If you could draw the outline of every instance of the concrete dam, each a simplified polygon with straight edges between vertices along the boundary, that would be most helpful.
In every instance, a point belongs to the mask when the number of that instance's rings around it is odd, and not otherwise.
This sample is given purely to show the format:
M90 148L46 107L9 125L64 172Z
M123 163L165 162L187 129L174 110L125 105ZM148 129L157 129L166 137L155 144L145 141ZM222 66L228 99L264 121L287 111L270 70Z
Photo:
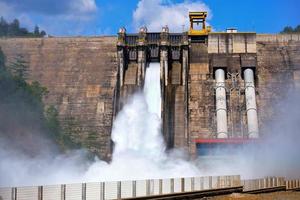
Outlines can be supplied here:
M161 112L163 135L168 148L185 148L191 156L206 155L211 149L219 146L240 145L257 139L262 135L261 126L271 120L275 111L270 104L278 101L284 97L284 92L290 87L300 88L300 35L294 34L257 34L253 32L238 32L234 30L228 30L224 32L211 32L205 27L200 31L207 30L207 33L195 34L192 20L190 32L176 33L169 32L168 27L162 27L161 32L148 32L147 27L141 27L138 33L130 34L123 27L119 31L118 36L100 37L4 38L0 39L0 45L6 56L8 63L21 54L29 65L28 81L38 81L50 91L44 99L45 105L54 105L59 112L59 119L64 130L67 130L73 140L81 144L104 159L109 160L113 149L111 135L113 120L131 95L143 87L146 70L150 63L160 62L160 80L162 101Z

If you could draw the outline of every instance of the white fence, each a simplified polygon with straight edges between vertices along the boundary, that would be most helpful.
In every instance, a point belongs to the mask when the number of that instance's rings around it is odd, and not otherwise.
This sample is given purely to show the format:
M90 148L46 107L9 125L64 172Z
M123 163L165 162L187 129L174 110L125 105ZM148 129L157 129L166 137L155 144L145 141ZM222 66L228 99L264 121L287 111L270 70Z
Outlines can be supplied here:
M242 184L244 188L242 189L245 191L250 191L264 189L273 188L278 187L285 186L285 178L283 177L266 177L264 178L256 179L242 180Z
M286 183L286 188L287 190L300 189L300 179L296 180L287 180Z
M207 177L194 177L182 178L160 179L129 181L102 182L96 183L64 184L60 185L39 186L29 187L0 188L0 200L93 200L118 199L140 197L159 195L163 195L175 193L191 192L196 191L237 187L241 186L240 176L218 176L214 177L211 176Z

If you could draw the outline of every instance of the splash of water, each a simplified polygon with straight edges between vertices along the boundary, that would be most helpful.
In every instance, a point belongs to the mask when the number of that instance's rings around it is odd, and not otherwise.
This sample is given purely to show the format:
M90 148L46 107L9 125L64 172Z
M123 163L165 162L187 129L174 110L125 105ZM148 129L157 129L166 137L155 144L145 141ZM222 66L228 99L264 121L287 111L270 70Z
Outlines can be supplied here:
M114 123L112 138L115 144L112 161L109 165L103 166L103 163L96 163L92 165L87 173L88 180L97 173L101 180L125 180L153 178L161 178L187 176L195 176L200 174L196 166L184 160L176 154L168 155L165 152L165 146L161 131L161 98L160 75L160 67L159 63L151 63L146 71L145 83L143 92L138 93L134 95L129 103L125 105L118 115Z

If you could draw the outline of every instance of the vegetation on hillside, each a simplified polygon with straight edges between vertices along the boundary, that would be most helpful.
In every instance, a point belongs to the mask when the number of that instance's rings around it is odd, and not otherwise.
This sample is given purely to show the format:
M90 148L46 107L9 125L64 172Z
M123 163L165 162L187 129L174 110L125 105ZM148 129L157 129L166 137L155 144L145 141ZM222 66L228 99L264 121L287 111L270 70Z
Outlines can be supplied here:
M33 154L41 149L46 148L45 143L58 144L63 150L77 146L61 128L59 122L57 109L53 106L46 107L43 103L43 98L48 92L46 88L40 85L40 83L36 81L29 83L26 79L28 75L28 64L20 54L13 62L7 63L3 52L0 46L0 139L8 141L12 144L17 146L26 152L33 153Z
M11 23L7 22L2 16L0 19L0 37L43 37L47 34L46 33L43 29L41 32L38 26L37 27L36 25L32 33L25 28L20 26L20 23L18 19L14 19Z
M284 27L284 29L279 33L285 34L289 33L287 34L295 33L300 33L300 25L299 25L294 28L290 26L288 26Z

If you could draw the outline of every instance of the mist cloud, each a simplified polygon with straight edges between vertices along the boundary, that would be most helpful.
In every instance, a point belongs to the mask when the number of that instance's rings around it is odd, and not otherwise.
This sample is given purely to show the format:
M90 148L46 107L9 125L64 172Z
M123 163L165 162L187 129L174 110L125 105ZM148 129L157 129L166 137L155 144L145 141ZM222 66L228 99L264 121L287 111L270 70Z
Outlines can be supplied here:
M284 96L278 103L270 104L274 109L274 113L270 122L262 125L262 128L260 132L260 138L255 143L231 150L232 155L226 158L206 159L198 158L198 166L208 175L240 174L245 179L262 177L267 176L281 176L292 179L300 178L300 155L299 157L300 147L299 143L300 141L300 90L291 87L289 91L281 91Z

